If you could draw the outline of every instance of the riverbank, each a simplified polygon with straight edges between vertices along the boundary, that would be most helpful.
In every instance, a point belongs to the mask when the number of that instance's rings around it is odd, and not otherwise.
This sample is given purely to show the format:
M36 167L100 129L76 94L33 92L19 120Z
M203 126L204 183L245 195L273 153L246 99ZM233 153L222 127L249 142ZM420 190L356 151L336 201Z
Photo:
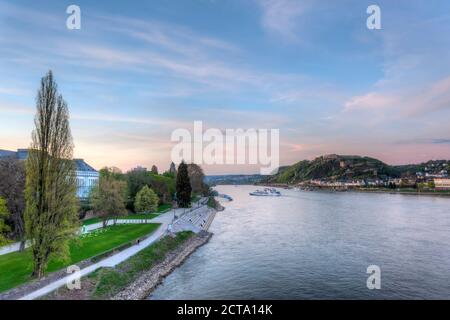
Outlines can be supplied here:
M31 293L47 286L68 276L66 267L75 264L82 269L89 267L101 261L117 254L133 246L137 239L144 241L159 229L160 223L153 223L151 224L121 225L113 226L80 237L78 241L73 241L70 245L70 259L64 261L54 259L50 260L45 278L39 279L32 279L30 275L32 271L32 253L30 248L22 252L13 252L0 256L0 296L0 300L7 299L18 299Z
M166 236L156 243L147 248L113 268L101 268L81 279L81 289L70 290L65 287L59 289L42 298L44 300L136 300L145 299L163 280L168 275L176 268L183 263L185 259L199 247L208 242L212 235L210 232L202 231L197 234L190 231L186 231L175 234L171 234Z
M298 188L302 190L309 191L314 191L337 192L350 192L371 193L396 194L422 196L450 197L450 192L442 191L413 191L410 189L403 190L401 189L365 188L347 188L319 187L311 186L306 188L298 185L286 184L260 184L259 186L288 189Z
M183 263L195 250L208 242L212 236L212 233L202 231L191 237L185 242L177 248L167 254L164 260L145 272L132 283L112 298L112 300L141 300L146 299L149 295L163 280L167 276L175 269Z
M175 215L179 218L167 225L165 235L156 242L146 247L127 259L113 266L104 266L81 277L81 289L69 290L64 286L46 295L43 299L52 300L88 300L99 299L103 300L116 299L124 300L145 299L157 286L160 282L176 268L199 247L208 242L212 235L207 231L215 217L217 210L206 205L188 211L182 210Z

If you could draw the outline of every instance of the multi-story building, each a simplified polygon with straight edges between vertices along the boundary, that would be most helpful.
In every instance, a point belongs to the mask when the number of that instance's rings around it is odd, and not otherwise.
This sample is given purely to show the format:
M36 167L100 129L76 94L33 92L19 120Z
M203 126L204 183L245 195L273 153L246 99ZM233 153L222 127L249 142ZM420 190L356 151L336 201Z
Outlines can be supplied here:
M81 199L87 199L91 190L94 186L98 184L99 176L99 172L97 171L82 159L74 159L76 167L75 171L76 175L77 197ZM16 151L0 150L0 158L13 158L19 160L26 160L28 155L28 149L19 149Z
M99 172L97 171L82 159L74 159L76 166L76 173L77 193L77 197L81 199L87 199L92 188L98 184L99 178Z

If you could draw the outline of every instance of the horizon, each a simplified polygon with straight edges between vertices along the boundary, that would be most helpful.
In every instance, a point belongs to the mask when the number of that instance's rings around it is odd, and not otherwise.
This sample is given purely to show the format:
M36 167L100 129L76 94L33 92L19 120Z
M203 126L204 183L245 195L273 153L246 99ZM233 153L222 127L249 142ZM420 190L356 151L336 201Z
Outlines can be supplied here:
M328 153L321 155L317 156L310 159L301 159L293 163L281 165L277 168L288 167L305 160L309 161L313 161L317 158L335 155L342 157L359 157L363 158L367 157L374 158L366 155L344 154L335 154ZM233 172L209 173L205 172L205 176L217 176L240 175L265 175L260 173L255 171L256 172L238 172L240 173ZM430 161L450 161L450 159L430 159L426 161L415 163L391 164L384 161L381 159L373 158L380 161L389 166L400 166L417 165L426 163ZM134 167L124 170L120 167L116 167L124 173L139 168L144 168L148 171L150 171L150 167L145 167L138 164ZM163 167L163 170L157 166L159 174L161 174L169 170L170 164L166 167ZM9 151L26 150L26 148L19 148L15 150L6 150L0 148L0 151ZM86 159L73 157L73 160L81 160L86 161ZM95 168L98 171L102 169L111 166L103 166L105 167ZM178 167L180 163L175 163L176 167ZM187 164L194 163L196 162L190 162Z
M15 151L30 145L35 109L35 96L41 79L50 68L62 94L69 106L75 158L81 158L97 169L114 166L126 171L138 166L149 168L155 164L162 173L170 166L171 132L178 128L192 129L194 121L201 119L207 128L280 128L280 167L328 154L354 154L378 159L389 165L417 164L433 160L450 159L450 38L441 35L450 34L450 3L442 2L431 6L422 1L377 1L382 13L382 30L366 29L367 7L372 1L348 1L344 3L282 0L275 3L267 0L231 1L190 0L180 3L175 1L127 4L119 1L100 3L76 1L81 10L81 30L66 29L66 2L48 1L35 2L27 0L18 3L9 0L0 2L0 124L0 149ZM254 174L260 169L258 165L201 165L207 175Z

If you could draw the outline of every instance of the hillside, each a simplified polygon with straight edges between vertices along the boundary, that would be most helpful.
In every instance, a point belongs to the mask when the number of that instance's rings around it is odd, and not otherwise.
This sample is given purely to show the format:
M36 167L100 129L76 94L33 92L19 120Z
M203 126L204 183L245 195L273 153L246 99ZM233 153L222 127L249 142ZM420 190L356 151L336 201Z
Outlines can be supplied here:
M296 183L312 179L316 179L339 180L343 179L348 180L370 179L392 177L400 177L402 173L401 169L387 165L381 161L370 157L335 155L326 155L317 158L311 161L305 160L299 162L291 166L281 167L278 174L269 177L266 181L270 183Z
M267 179L267 176L256 174L252 175L213 175L205 176L204 182L210 185L241 185L252 184L256 183L261 182L261 180Z

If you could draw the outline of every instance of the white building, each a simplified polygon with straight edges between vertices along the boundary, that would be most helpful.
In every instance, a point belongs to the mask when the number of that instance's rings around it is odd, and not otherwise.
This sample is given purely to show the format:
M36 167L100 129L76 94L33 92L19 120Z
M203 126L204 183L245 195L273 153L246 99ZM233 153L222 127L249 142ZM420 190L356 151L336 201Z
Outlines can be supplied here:
M77 197L81 199L87 199L91 190L94 186L98 184L99 178L99 173L94 168L89 165L82 159L74 159L76 167L76 175L77 193ZM28 149L19 149L16 151L0 150L0 158L12 158L20 160L26 160L28 153Z
M77 193L77 197L81 199L87 199L92 188L98 184L99 178L99 172L89 165L82 159L74 159L76 166L76 175Z
M450 190L450 178L436 178L434 179L435 189L438 190Z

